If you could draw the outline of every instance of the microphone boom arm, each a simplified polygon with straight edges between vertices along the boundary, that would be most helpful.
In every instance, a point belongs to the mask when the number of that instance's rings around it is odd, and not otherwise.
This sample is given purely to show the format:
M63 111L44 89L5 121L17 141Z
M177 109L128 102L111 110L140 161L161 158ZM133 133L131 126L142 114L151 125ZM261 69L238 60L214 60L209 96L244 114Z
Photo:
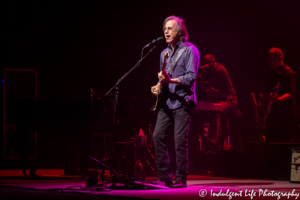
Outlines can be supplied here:
M138 61L138 63L126 73L120 78L117 82L105 95L105 97L115 88L130 74L133 70L140 66L141 62L156 48L156 45L154 45L148 53Z

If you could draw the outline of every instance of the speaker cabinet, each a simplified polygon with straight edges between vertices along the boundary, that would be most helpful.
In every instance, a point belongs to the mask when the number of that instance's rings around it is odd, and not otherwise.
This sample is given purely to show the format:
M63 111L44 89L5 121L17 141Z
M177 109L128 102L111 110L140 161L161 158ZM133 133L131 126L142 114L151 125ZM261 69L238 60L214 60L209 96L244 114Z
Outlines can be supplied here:
M300 148L298 147L292 147L291 150L291 160L290 177L290 182L296 183L300 183Z

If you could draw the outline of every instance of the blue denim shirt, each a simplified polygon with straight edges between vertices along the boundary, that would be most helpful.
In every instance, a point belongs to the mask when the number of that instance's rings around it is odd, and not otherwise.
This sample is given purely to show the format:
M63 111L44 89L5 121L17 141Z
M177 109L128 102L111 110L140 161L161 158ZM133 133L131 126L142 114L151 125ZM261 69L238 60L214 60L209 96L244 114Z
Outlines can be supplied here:
M189 99L195 106L197 102L195 90L196 85L195 82L197 75L200 59L200 55L198 49L192 44L187 42L179 41L175 47L174 51L173 53L170 44L169 44L167 48L163 50L160 56L160 72L162 69L164 57L164 53L169 50L169 57L167 60L166 70L168 70L169 65L174 58L177 52L185 43L189 45L182 55L179 59L173 71L174 72L170 72L170 76L173 80L173 78L178 78L182 84L169 83L168 86L169 90L167 94L167 99L165 103L169 109L176 109L181 107L186 99Z

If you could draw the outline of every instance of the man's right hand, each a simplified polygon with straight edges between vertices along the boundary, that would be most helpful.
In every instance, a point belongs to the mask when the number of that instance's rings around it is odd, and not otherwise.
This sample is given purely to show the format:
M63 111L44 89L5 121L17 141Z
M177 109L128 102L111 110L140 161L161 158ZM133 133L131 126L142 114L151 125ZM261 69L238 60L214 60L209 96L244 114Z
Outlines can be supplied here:
M157 96L160 90L160 83L158 83L158 84L152 87L151 88L152 95L153 93L156 97Z

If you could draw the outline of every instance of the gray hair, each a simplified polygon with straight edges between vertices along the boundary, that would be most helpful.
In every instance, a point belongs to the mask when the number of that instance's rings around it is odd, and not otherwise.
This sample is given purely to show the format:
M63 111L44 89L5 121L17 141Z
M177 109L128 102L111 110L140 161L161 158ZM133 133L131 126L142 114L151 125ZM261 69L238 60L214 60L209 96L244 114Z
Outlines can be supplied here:
M171 16L167 17L164 21L163 26L163 30L167 22L171 20L175 20L176 22L176 29L180 36L180 40L187 42L188 40L188 35L187 31L186 26L183 19L179 17L175 16Z

